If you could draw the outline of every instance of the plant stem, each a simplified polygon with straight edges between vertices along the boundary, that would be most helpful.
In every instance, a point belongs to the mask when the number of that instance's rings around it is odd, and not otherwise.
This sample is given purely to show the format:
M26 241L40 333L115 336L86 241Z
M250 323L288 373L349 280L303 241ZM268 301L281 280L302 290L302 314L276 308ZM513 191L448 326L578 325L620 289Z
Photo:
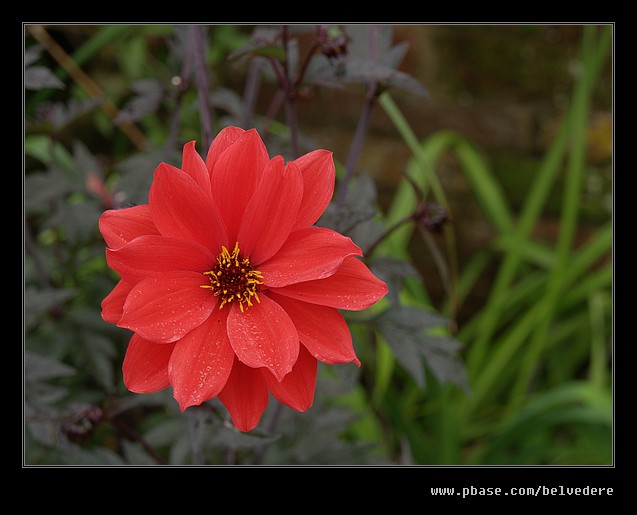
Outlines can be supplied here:
M79 67L79 66L53 38L48 33L45 28L39 25L33 25L29 27L30 32L34 37L62 67L83 90L93 99L97 100L103 111L113 120L118 116L119 112L117 108L110 100L106 99L104 93L99 85ZM141 131L133 122L124 122L117 125L120 129L139 150L144 150L146 143L145 135Z
M171 157L171 153L175 150L178 136L180 121L181 107L184 94L187 89L187 78L189 77L192 65L192 56L190 52L185 52L180 76L176 78L178 82L174 83L174 90L171 99L174 103L171 119L164 152L164 160L169 161Z
M246 129L252 126L253 124L254 109L258 92L260 88L261 80L261 69L262 61L254 59L250 62L244 93L244 103L243 122Z
M359 156L361 152L368 129L372 110L376 102L376 86L375 83L367 96L365 105L360 115L346 164L344 177L339 186L336 202L336 207L339 209L343 208L346 200L348 185L354 174L354 169Z
M301 83L312 57L318 48L320 44L315 40L307 54L299 72L295 81L294 82L294 87L296 90Z
M292 158L295 159L300 156L300 150L298 140L298 121L295 101L290 95L286 95L285 104L286 120L290 130L290 141Z
M447 263L444 256L435 239L426 227L419 224L417 226L433 258L446 294L449 301L449 324L448 328L453 335L457 335L457 297L455 293L456 288L452 279L451 267Z
M414 221L414 215L410 214L399 220L390 226L369 246L367 250L364 254L366 257L370 257L379 245L391 234L396 230L405 224Z
M188 42L189 50L192 56L194 64L195 78L200 108L200 118L202 133L203 148L207 149L212 141L213 131L212 111L209 100L209 88L206 63L206 35L205 28L200 25L194 25L189 27Z
M295 89L296 85L295 81L291 78L289 58L289 35L287 26L283 26L283 47L284 51L283 72L283 82L282 86L285 93L285 103L286 121L290 131L290 141L292 158L297 158L300 154L298 139L298 120L296 108L296 93Z
M273 409L273 411L265 428L267 433L273 433L277 425L283 409L283 404L277 402ZM253 465L260 465L266 452L268 448L269 444L263 444L258 447L255 450L253 461Z
M118 418L112 416L109 420L116 428L126 435L126 437L133 441L140 443L144 449L158 464L163 465L167 464L166 460L151 446L147 443L141 434L137 432L134 428Z
M355 133L346 164L345 171L345 175L339 186L336 202L336 206L339 210L344 207L347 195L348 186L353 176L356 163L361 152L364 140L367 133L373 107L376 103L379 94L377 81L373 80L368 84L368 91L365 105L358 121ZM373 62L376 58L377 29L374 25L369 27L369 35L368 56Z

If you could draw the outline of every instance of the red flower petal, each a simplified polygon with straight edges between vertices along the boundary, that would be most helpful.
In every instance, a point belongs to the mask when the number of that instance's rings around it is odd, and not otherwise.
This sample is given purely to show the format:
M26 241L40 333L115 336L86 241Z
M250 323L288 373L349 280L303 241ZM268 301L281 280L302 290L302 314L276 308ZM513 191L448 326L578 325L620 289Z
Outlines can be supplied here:
M190 406L197 405L218 395L225 385L231 372L234 359L234 353L227 336L226 328L227 310L215 310L208 319L177 342L168 365L168 372L174 391L174 397L179 403L182 411Z
M213 198L225 222L230 242L235 242L239 228L245 209L260 181L262 172L269 160L267 150L256 130L252 129L241 134L234 143L224 150L215 161L211 176L211 187Z
M219 400L223 403L232 418L233 424L240 430L246 432L257 426L261 417L269 402L269 394L266 382L261 371L248 367L235 358L231 373L223 389L218 396Z
M124 383L129 390L136 393L152 393L163 389L169 386L168 370L167 369L169 360L176 344L161 344L147 341L135 333L131 339L127 349L122 368Z
M333 275L324 279L309 281L290 285L280 288L273 289L274 292L302 301L349 310L362 310L368 308L382 298L388 291L385 283L374 276L364 263L355 257L349 257L344 260L342 264Z
M285 376L280 383L271 374L264 372L263 374L270 391L278 401L298 411L303 412L310 408L313 402L316 383L317 371L317 360L305 349L301 347L297 361L290 373Z
M230 126L221 130L214 139L209 148L206 159L206 166L210 176L214 165L220 154L235 142L240 136L246 132L246 131L240 128L232 126Z
M262 179L255 193L247 205L237 236L243 256L249 256L253 265L258 265L269 258L277 252L288 238L291 228L294 223L303 192L302 177L296 165L291 164L285 168L282 156L277 156L268 163L263 172Z
M208 318L218 299L207 290L199 286L206 283L206 277L199 273L177 271L146 278L136 284L129 294L124 305L123 314L117 325L133 330L148 340L164 343L173 342L181 338Z
M155 226L152 219L150 208L147 204L127 208L105 211L101 216L99 220L99 228L106 243L109 247L115 249L120 247L137 237L142 235L159 234L158 230Z
M330 229L315 227L293 232L282 247L271 259L259 265L258 269L263 275L265 285L271 287L279 287L291 284L328 277L334 273L347 256L362 256L362 251L352 240Z
M340 312L334 308L307 303L276 294L271 291L267 294L285 310L292 320L297 330L302 344L301 349L305 347L313 357L327 364L347 363L353 362L360 367L360 362L355 353L350 332L346 322Z
M335 168L331 152L324 150L315 150L293 161L299 168L303 176L304 186L304 195L293 230L309 227L316 222L326 209L334 193L335 175Z
M101 304L102 310L101 316L105 321L113 324L117 324L123 314L123 307L126 299L131 289L131 285L123 280L120 280L109 294L104 299Z
M211 194L210 189L210 177L205 163L195 148L195 141L191 141L183 147L182 162L182 170L192 177L195 181L207 194Z
M254 368L265 367L272 372L279 382L291 370L298 357L299 347L299 338L296 328L284 310L274 301L262 294L259 302L241 312L236 302L230 305L231 309L228 319L227 329L231 344L238 358L245 364Z
M162 163L155 171L154 180L149 192L149 203L153 219L156 226L162 235L195 240L215 253L219 251L222 245L228 245L225 226L219 212L208 194L186 173Z
M153 235L149 236L141 236L116 250L106 249L107 262L110 268L118 272L123 279L133 284L152 274L174 271L192 271L202 273L209 270L215 261L215 256L206 248L196 241L164 236Z

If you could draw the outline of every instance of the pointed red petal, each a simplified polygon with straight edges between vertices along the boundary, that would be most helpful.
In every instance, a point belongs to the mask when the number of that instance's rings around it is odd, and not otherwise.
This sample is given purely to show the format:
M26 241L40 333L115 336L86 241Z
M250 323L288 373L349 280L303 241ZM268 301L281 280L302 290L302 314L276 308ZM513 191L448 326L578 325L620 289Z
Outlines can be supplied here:
M156 226L162 235L195 240L215 253L219 251L222 245L228 245L225 227L219 212L211 199L188 174L163 163L155 170L154 180L149 192L149 203L153 219Z
M164 236L153 235L149 236L141 236L116 250L106 249L107 262L110 268L118 272L123 279L132 284L137 282L152 274L174 271L193 271L202 273L211 269L215 259L214 255L206 248L196 241Z
M205 163L195 148L195 141L191 141L183 147L182 160L182 170L192 177L199 186L208 194L210 194L210 177Z
M262 171L269 161L267 150L256 130L252 129L240 135L237 140L218 156L214 163L211 176L211 187L213 198L225 222L230 242L236 242L240 223L247 205L255 191L261 178Z
M316 383L317 371L317 360L309 354L305 348L301 347L298 359L291 372L285 376L280 383L270 373L262 372L267 383L269 390L278 401L298 411L303 412L310 408L313 402Z
M152 220L150 208L147 204L135 206L134 207L105 211L101 216L99 220L99 228L106 243L110 248L115 249L120 247L139 236L159 233Z
M257 267L263 275L265 285L271 287L279 287L300 282L324 278L332 275L347 256L362 256L362 250L348 238L330 229L315 227L293 232L279 251L269 260Z
M218 396L219 400L223 403L232 418L233 423L237 429L246 432L257 426L262 415L268 404L269 394L267 385L261 371L247 366L235 359L231 373L223 389Z
M133 330L148 340L164 343L173 342L181 338L208 318L214 307L217 299L210 291L199 286L208 282L203 274L192 272L171 272L166 274L149 277L137 283L130 292L124 305L123 314L117 325Z
M169 386L168 369L168 362L176 344L161 344L147 341L135 333L131 339L127 349L122 368L124 383L129 390L136 393L152 393L163 389Z
M333 275L323 279L294 284L272 290L277 293L306 302L348 310L364 310L380 300L388 291L385 283L374 276L364 263L355 257L349 257L344 260L342 264Z
M303 176L304 186L304 195L293 230L309 227L316 222L326 209L334 193L335 175L335 168L331 152L324 150L315 150L293 161L299 168Z
M346 363L353 362L360 367L360 362L357 357L353 346L351 334L346 322L340 312L334 308L307 303L273 293L271 290L268 295L283 307L292 320L296 327L302 344L301 348L305 347L314 358L329 364Z
M123 307L126 299L131 289L131 285L121 279L114 288L104 299L101 304L102 310L101 316L105 321L113 324L117 324L123 314Z
M248 204L239 229L238 238L243 255L249 256L253 265L258 265L272 256L279 250L289 236L290 230L294 223L303 192L302 177L297 167L292 163L285 167L281 156L276 156L268 163L263 172L262 178L256 191Z
M225 385L229 377L234 359L234 353L228 339L226 329L227 310L215 310L208 319L177 342L168 366L168 371L175 398L179 403L182 411L190 406L197 405L218 395Z
M221 130L214 139L209 148L206 159L206 166L210 175L216 161L221 153L234 143L240 136L246 132L246 131L240 128L232 126L230 126Z
M285 311L263 293L260 297L260 303L255 302L253 306L247 308L242 313L236 303L231 304L231 311L228 317L228 335L232 346L238 358L245 364L253 368L264 367L271 371L279 381L291 370L298 356L299 348L299 337L294 325Z

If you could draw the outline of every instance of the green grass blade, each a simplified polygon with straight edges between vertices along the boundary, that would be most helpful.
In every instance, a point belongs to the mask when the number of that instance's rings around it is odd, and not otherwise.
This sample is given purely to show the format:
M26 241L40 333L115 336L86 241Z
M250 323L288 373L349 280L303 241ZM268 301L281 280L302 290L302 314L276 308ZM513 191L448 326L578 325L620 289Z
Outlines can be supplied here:
M514 408L526 390L538 365L539 358L545 347L549 330L564 290L564 274L572 258L571 249L577 227L582 183L585 168L586 148L586 129L595 76L594 77L595 53L594 26L584 26L582 49L583 76L576 89L573 100L573 118L570 151L567 169L560 229L556 246L556 264L550 274L538 326L528 347L516 382L511 391L510 402L510 410Z
M589 297L589 309L591 329L591 345L590 354L589 379L594 386L599 389L604 388L607 383L607 354L606 349L608 344L607 341L605 327L605 310L608 304L608 296L606 292L598 291Z
M514 221L504 193L485 162L478 152L464 139L457 137L454 149L456 155L460 162L461 168L485 214L499 233L503 235L509 235L514 230Z

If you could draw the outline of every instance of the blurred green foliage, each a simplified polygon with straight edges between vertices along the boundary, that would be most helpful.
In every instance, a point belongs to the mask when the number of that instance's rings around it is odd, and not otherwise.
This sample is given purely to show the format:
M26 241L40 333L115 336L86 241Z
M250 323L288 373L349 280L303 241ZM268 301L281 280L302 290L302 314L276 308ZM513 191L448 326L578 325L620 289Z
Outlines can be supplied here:
M231 429L217 399L181 414L169 390L149 395L132 394L122 385L121 366L130 333L101 321L100 303L118 281L107 267L97 221L104 209L146 202L153 169L162 161L178 165L183 142L202 139L201 102L185 26L25 26L24 327L24 463L28 465L285 464L411 464L596 465L613 463L612 288L612 223L601 219L582 242L577 231L586 193L588 133L586 129L601 70L609 61L612 27L579 26L579 72L571 83L568 107L539 164L530 163L523 190L513 189L477 147L456 132L443 130L421 139L390 96L398 89L417 96L426 92L416 79L398 70L408 46L393 43L391 26L378 29L375 62L366 61L368 35L362 27L351 28L348 57L316 52L298 89L360 86L361 97L377 86L368 106L379 105L412 155L386 212L380 211L374 181L362 172L349 177L346 164L337 163L340 181L347 187L345 203L333 203L319 223L349 234L366 251L369 264L391 287L387 299L367 312L346 314L362 366L320 367L314 407L302 414L271 404L258 429L245 435ZM284 100L277 93L276 75L267 70L273 60L285 58L291 69L302 70L304 49L296 39L314 35L314 27L291 27L288 52L281 51L280 28L227 25L206 27L206 65L215 133L225 125L256 126L265 137L271 154L291 155L291 123L278 114ZM457 230L464 220L453 216L450 200L440 177L439 162L450 157L456 161L494 236L491 242L465 262L457 258ZM413 249L416 238L432 257L446 292L444 302L435 306L420 274L421 258ZM458 311L487 270L495 270L493 283L479 301L483 307L458 327ZM548 208L559 218L554 240L539 239L534 232ZM260 91L275 92L264 113L255 100ZM300 117L301 148L313 149ZM472 51L483 56L492 48L490 39ZM432 227L433 209L448 216Z

